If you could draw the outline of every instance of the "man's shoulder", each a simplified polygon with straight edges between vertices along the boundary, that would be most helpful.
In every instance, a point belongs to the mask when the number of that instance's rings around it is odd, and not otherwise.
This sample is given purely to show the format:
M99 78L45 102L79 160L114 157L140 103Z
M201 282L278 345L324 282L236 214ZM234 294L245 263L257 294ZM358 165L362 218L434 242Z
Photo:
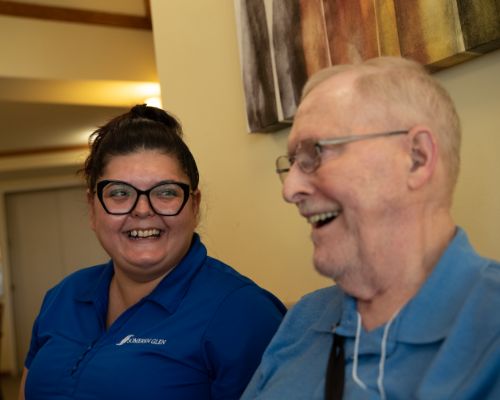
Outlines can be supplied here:
M336 286L330 286L305 295L288 311L282 323L263 356L261 364L245 393L243 399L265 398L270 399L289 397L294 398L317 398L314 393L322 383L329 350L331 346L332 328L340 316L344 293Z
M485 260L485 262L480 269L480 272L477 279L473 284L466 301L464 305L464 309L469 309L470 314L477 315L478 309L482 309L487 313L492 313L493 316L500 307L500 264L494 260ZM500 319L494 318L497 323L497 327L500 327Z
M487 308L494 309L500 307L500 262L483 256L476 255L474 259L469 260L469 268L476 273L464 276L468 279L469 290L466 297L469 300L466 302L473 302L477 305L481 305Z
M500 262L492 259L483 258L484 263L481 269L481 278L485 280L490 282L495 285L500 285Z
M316 310L321 311L333 301L340 298L344 295L336 285L332 285L327 287L316 290L305 295L296 303L294 307L299 309L304 308L308 309L312 311Z
M300 330L304 328L310 327L316 324L324 325L329 327L331 323L335 323L336 319L340 318L341 309L344 296L343 292L335 285L332 285L304 295L286 314L284 324L290 327L294 326L295 328Z

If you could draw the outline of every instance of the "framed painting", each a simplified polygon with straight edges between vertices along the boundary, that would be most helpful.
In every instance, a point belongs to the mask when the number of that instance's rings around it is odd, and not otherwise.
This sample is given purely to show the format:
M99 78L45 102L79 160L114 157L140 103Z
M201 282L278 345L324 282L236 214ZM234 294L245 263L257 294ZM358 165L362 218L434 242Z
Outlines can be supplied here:
M500 0L283 0L234 0L235 6L248 128L249 132L273 132L291 124L299 101L302 88L308 77L318 70L335 64L350 63L381 55L401 56L417 60L432 70L439 70L476 57L500 47Z

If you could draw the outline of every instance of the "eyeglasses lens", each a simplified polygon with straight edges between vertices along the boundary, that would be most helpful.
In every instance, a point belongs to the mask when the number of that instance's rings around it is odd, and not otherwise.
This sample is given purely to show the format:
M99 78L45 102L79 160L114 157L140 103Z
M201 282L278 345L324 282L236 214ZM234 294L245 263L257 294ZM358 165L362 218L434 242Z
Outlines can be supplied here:
M151 203L153 207L159 214L168 215L176 214L182 206L184 202L184 192L180 186L173 183L165 184L156 187L150 192L149 197Z
M137 197L137 193L135 189L125 184L117 183L110 183L103 188L103 201L106 207L110 213L127 213L132 208L135 203Z
M316 170L320 163L320 157L319 150L314 140L305 140L300 142L297 148L295 158L301 170L307 173L311 173Z
M299 143L297 147L295 155L285 156L280 156L276 161L276 170L283 183L290 169L294 163L297 163L299 167L303 172L310 173L314 172L318 167L320 163L320 151L317 144L314 140L306 140Z

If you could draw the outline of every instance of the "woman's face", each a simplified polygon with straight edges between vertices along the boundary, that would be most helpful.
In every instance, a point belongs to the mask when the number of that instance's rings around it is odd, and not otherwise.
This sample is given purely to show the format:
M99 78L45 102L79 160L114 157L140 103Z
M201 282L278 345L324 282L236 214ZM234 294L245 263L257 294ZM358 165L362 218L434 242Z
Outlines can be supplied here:
M159 278L176 266L188 251L197 222L197 217L199 209L200 193L197 191L191 195L182 211L177 216L162 216L155 213L151 208L146 196L141 194L134 209L127 215L110 215L105 211L96 194L90 200L90 214L91 226L103 247L113 260L115 267L115 273L124 274L135 281L146 282ZM157 151L141 150L130 154L114 156L110 159L98 181L107 180L116 180L126 182L141 190L147 190L162 181L171 180L189 184L189 180L180 167L176 158Z

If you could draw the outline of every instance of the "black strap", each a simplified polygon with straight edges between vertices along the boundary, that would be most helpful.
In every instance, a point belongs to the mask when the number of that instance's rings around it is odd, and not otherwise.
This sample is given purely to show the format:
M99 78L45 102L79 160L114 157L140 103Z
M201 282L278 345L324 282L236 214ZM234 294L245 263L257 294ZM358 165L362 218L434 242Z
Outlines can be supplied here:
M333 333L333 342L328 362L325 383L325 400L341 400L343 395L344 383L345 366L344 343L344 337Z

